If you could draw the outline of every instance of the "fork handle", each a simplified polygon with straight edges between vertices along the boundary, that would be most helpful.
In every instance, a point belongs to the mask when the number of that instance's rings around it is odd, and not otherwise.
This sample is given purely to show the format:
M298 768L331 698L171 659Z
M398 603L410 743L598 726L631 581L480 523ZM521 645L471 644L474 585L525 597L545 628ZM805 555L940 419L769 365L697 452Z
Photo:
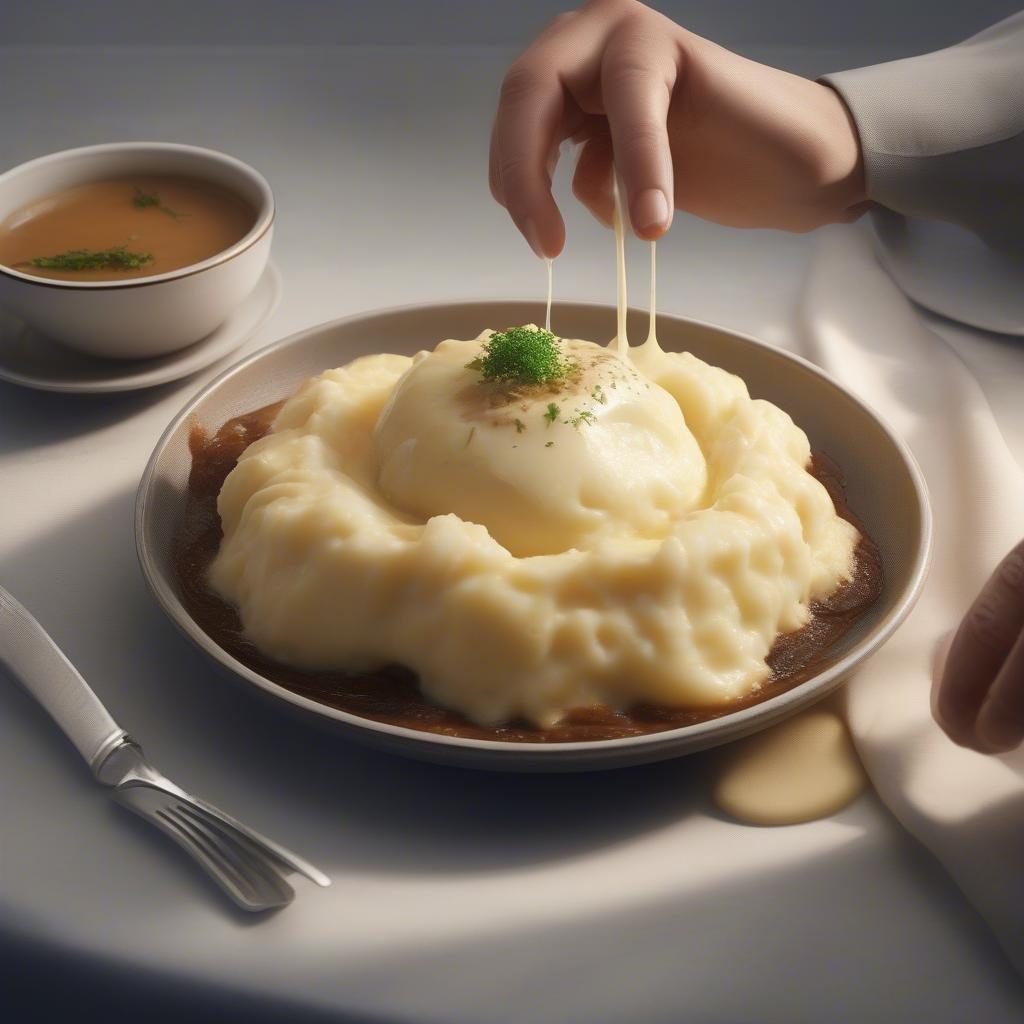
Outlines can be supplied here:
M36 619L4 588L0 586L0 660L45 709L72 742L95 773L112 750L120 743L125 733L115 722L92 690Z

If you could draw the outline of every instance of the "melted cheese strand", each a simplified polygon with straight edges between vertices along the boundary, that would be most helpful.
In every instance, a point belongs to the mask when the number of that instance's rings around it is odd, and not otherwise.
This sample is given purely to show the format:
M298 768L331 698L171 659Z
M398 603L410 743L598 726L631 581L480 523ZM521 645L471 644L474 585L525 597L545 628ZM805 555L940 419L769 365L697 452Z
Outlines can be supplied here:
M617 274L617 325L616 346L619 357L629 360L629 346L626 323L627 299L627 288L625 262L625 236L621 193L616 173L613 173L612 187L614 204L613 223L615 234Z
M656 242L652 240L650 244L650 288L649 311L649 331L645 344L658 349L656 333Z
M551 319L553 288L553 258L546 258L545 261L547 269L547 295L545 321L545 330L551 333Z

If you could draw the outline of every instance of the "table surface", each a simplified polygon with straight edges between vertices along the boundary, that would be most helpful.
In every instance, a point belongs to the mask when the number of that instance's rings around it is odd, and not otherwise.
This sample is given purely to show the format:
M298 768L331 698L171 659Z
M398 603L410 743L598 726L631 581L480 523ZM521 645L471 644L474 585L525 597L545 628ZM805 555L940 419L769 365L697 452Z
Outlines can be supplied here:
M49 395L0 384L0 580L37 615L120 721L168 776L300 851L334 877L329 891L302 887L292 908L258 922L235 914L172 845L109 801L39 709L5 678L0 686L0 777L5 821L0 843L0 955L33 947L53 966L152 987L180 985L254 999L268 1013L330 1013L383 1021L675 1021L708 1021L1021 1020L1024 992L985 927L940 869L869 793L831 819L789 828L750 829L718 817L706 797L707 756L596 776L496 777L411 763L366 751L292 720L230 686L163 618L136 568L131 524L134 491L146 459L167 421L224 363L174 385L113 397ZM541 316L545 273L486 192L486 132L506 51L490 49L25 49L3 52L0 92L20 102L5 105L0 167L73 145L138 138L188 142L226 150L257 166L273 183L279 207L274 257L285 278L281 307L242 353L317 322L374 308L451 298L536 297ZM681 217L658 253L662 308L736 328L785 347L812 240L768 231L737 232ZM1021 342L937 323L980 379L1013 449L1024 439ZM565 199L570 243L555 269L556 299L613 299L611 237ZM812 74L857 63L855 54L778 53L777 60ZM645 259L634 246L635 295L646 293Z

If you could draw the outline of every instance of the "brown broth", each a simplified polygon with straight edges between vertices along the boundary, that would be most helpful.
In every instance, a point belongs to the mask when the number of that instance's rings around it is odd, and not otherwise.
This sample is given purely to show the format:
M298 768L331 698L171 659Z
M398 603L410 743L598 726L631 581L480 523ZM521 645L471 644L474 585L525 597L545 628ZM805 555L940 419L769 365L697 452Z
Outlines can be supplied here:
M180 176L141 175L82 184L32 201L0 222L0 264L34 276L58 280L103 281L130 279L157 275L196 264L230 247L248 233L256 221L255 209L236 194L219 185L196 178ZM85 249L93 253L118 247L154 257L138 268L52 269L33 266L31 260ZM153 197L158 201L141 207L135 204L139 196Z
M212 437L195 424L190 439L192 462L185 513L176 538L175 567L184 605L189 614L218 645L249 668L289 690L327 706L370 719L437 734L503 741L551 743L611 739L662 731L710 720L758 703L790 689L821 671L830 662L830 648L849 630L881 591L883 576L879 550L847 507L840 471L826 456L815 452L811 469L829 492L840 515L854 523L861 532L853 577L825 601L812 604L812 618L806 627L777 639L767 659L773 675L751 695L714 709L637 705L625 711L602 707L571 710L558 725L543 729L522 721L494 727L475 724L458 713L436 705L420 692L414 673L397 666L370 673L306 672L278 663L262 654L246 637L236 610L213 593L207 585L207 572L223 538L215 503L222 484L246 447L267 433L282 402L229 420Z

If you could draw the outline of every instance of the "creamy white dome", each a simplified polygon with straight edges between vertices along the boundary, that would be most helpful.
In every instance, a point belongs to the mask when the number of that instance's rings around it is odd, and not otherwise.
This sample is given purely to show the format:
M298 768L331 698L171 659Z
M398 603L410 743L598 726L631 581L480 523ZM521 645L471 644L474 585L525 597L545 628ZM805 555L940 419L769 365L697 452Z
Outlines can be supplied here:
M687 426L679 405L664 389L640 376L635 368L604 348L583 340L562 343L563 354L579 369L558 385L516 389L488 382L466 365L479 357L486 334L473 342L444 341L431 353L420 353L396 386L375 428L381 494L403 510L427 518L450 513L487 528L490 535L517 557L589 547L605 536L659 538L666 536L681 517L699 505L708 483L704 457Z

